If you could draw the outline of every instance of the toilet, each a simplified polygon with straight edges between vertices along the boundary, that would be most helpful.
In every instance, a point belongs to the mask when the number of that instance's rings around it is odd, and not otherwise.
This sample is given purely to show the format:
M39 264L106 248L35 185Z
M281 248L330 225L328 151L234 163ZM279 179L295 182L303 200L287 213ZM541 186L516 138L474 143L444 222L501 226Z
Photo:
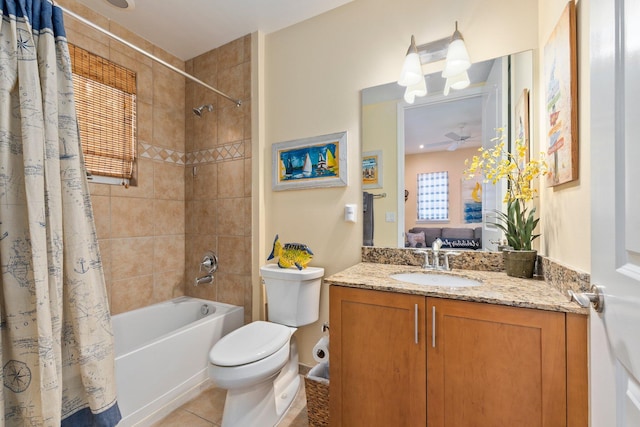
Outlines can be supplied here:
M298 352L294 334L298 327L315 322L319 315L319 296L324 268L310 267L300 270L291 268L283 269L273 263L259 268L265 285L269 321L255 321L235 330L218 341L209 352L209 376L217 386L227 390L222 422L223 427L241 426L246 427L271 427L277 424L291 404L299 388L300 378L298 374Z

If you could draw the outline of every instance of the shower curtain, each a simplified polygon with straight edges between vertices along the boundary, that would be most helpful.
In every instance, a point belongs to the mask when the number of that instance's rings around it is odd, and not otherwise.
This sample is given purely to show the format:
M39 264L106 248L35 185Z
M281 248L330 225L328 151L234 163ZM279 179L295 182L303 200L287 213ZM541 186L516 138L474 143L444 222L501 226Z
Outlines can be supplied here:
M73 94L70 60L62 20L62 11L47 0L0 0L2 19L0 23L0 372L2 382L0 426L114 426L121 417L116 401L113 338L103 273L78 135Z

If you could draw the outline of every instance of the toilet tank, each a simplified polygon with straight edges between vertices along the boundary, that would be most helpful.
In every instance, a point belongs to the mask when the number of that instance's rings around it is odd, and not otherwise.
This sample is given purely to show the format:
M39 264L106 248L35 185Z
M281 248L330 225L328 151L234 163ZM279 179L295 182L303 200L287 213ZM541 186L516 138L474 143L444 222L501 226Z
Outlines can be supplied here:
M274 264L269 264L260 268L260 273L264 281L268 306L268 321L294 327L306 325L317 321L319 314L319 305L321 282L325 269L318 267L308 267L301 270L294 268L281 268Z

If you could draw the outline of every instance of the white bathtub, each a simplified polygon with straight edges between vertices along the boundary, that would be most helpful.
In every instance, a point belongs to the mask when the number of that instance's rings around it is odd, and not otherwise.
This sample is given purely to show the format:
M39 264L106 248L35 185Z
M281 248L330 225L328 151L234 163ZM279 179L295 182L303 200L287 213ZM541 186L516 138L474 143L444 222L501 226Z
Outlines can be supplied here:
M156 421L183 404L197 392L200 385L208 379L208 352L216 341L244 324L244 311L242 307L189 297L181 297L175 299L113 316L112 320L115 339L115 361L118 402L123 418L118 427L138 425L143 426Z

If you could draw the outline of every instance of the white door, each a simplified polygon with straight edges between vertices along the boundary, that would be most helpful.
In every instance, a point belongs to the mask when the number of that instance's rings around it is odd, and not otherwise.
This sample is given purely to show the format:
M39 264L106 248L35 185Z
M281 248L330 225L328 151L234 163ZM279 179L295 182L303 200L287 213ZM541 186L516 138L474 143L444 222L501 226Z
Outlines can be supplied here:
M590 320L590 398L591 426L596 427L640 427L640 165L640 35L640 2L636 0L596 0L590 2L591 140L592 283L604 287L604 312L599 314L592 310Z

